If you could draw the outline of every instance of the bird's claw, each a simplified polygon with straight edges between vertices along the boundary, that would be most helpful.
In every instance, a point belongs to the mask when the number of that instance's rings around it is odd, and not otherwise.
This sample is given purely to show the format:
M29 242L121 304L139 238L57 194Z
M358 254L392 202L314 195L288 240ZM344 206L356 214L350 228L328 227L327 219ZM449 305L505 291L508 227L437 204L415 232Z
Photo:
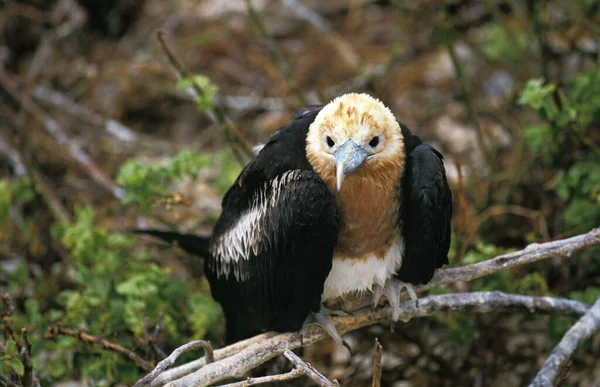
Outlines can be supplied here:
M379 285L375 285L373 289L373 307L377 306L383 293L386 297L392 310L390 331L394 332L395 323L399 320L400 312L400 295L403 289L405 289L412 300L416 301L418 300L414 286L408 283L400 281L396 279L391 279L386 282L384 286Z
M331 338L337 343L344 346L350 353L352 356L352 349L348 343L344 340L337 331L333 322L331 318L332 315L328 309L324 307L322 307L321 311L317 313L311 313L304 323L300 331L301 344L303 344L303 337L305 333L306 328L311 324L315 324L321 327L324 331L328 333Z

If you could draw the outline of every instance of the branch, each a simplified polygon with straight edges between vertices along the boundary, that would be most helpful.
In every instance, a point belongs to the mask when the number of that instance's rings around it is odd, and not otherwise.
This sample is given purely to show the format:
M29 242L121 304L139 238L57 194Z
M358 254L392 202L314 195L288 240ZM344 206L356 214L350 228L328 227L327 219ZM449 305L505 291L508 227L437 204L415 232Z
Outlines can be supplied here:
M433 278L429 283L415 287L416 292L422 292L438 286L464 281L470 281L515 267L524 265L555 257L569 257L573 252L600 244L600 228L596 228L587 233L565 239L540 244L536 243L531 244L522 250L502 255L483 262L449 269L437 270ZM369 294L361 298L339 301L336 306L330 306L330 309L341 308L347 311L352 311L369 306L373 300Z
M60 334L77 338L86 344L95 344L104 349L111 350L121 354L133 361L136 366L147 372L151 371L153 367L151 364L133 352L116 343L113 343L101 338L82 331L77 331L63 327L59 325L55 325L50 327L48 332L45 338L50 339L55 339Z
M413 318L429 316L439 312L458 311L477 313L504 312L508 310L519 310L533 312L580 316L584 314L588 308L585 304L575 301L546 297L532 297L494 292L475 292L473 293L438 295L421 298L417 302L407 301L401 303L400 320L407 321ZM329 336L319 327L313 325L307 328L301 340L298 332L280 334L268 339L263 339L231 356L207 365L181 379L162 377L161 382L172 381L167 385L171 387L206 386L234 377L241 378L250 370L282 353L287 349L293 349L310 345ZM389 319L391 312L388 305L380 308L357 311L353 316L333 317L337 330L342 334Z
M178 379L195 371L207 364L206 357L193 361L173 369L166 371L161 374L152 382L152 386L162 385L170 381ZM266 333L238 342L224 348L215 350L214 353L214 359L217 361L227 358L255 344L263 341L275 336L274 331L269 333Z
M249 378L243 381L224 385L221 387L244 387L251 386L259 384L263 384L277 382L291 380L299 377L305 375L303 370L299 368L295 368L289 372L284 374L276 375L254 378Z
M139 387L147 385L153 381L157 376L173 364L180 355L186 352L199 348L203 348L206 355L207 363L212 363L214 360L213 350L210 342L202 340L197 340L181 346L176 349L165 359L158 363L156 367L147 375L135 383L134 387Z
M373 370L372 387L381 387L382 367L382 361L383 349L377 338L375 340L375 352L373 360Z
M595 332L600 329L600 296L595 303L579 321L570 328L552 352L533 381L530 385L535 387L546 386L552 387L560 372L567 363L581 343L588 338Z
M171 382L171 386L207 385L232 377L243 377L247 371L280 354L286 349L293 349L302 346L297 333L288 333L266 339L264 334L219 350L215 351L216 362L206 366L204 358L164 372L151 385L156 386ZM587 306L579 302L545 297L531 297L512 295L496 292L485 292L456 295L432 296L419 299L418 307L411 301L402 303L403 311L399 318L407 321L411 318L427 316L439 310L463 310L477 312L503 311L509 307L514 309L579 316L583 315L587 310ZM436 286L463 281L468 281L489 275L518 266L558 256L569 256L577 250L600 244L600 229L595 229L587 233L562 240L538 244L533 244L520 251L502 255L488 261L456 268L438 270L430 283L416 287L416 291L424 291ZM353 316L336 318L338 331L343 333L380 322L389 317L389 307L371 311L371 295L365 295L355 300L343 303L344 310L351 311L367 308ZM325 333L315 327L309 330L304 338L304 344L309 345L326 337Z
M116 198L121 199L124 197L124 191L102 172L99 167L83 149L71 140L54 119L47 114L25 93L19 91L16 82L9 77L6 72L0 72L0 86L6 90L21 106L25 110L43 124L44 128L55 140L59 145L67 150L70 156L86 170L94 181L112 193Z
M273 37L266 28L259 14L252 5L251 0L245 0L246 5L250 19L257 29L264 40L271 56L277 66L281 72L284 79L297 98L301 105L305 106L309 104L308 100L305 95L299 87L292 74L289 64L288 64L278 48Z
M216 103L212 108L204 111L208 117L222 129L229 144L234 154L240 163L245 165L243 156L252 159L254 155L251 148L247 143L237 128L231 122L224 112ZM189 78L190 74L179 60L169 45L166 40L166 34L162 31L158 31L157 36L161 49L163 50L176 74L178 79ZM190 89L193 94L194 98L199 97L203 92L197 84L193 83Z
M336 383L330 381L323 375L311 365L305 362L298 356L290 350L286 349L283 353L285 357L293 363L296 367L300 369L317 384L322 387L335 387Z

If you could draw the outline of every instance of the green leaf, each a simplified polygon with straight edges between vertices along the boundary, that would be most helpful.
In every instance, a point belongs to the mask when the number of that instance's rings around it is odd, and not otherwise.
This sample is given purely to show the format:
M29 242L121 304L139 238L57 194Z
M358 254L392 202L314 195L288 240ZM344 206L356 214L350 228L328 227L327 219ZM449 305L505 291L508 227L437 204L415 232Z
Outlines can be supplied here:
M5 356L8 357L13 356L17 354L17 348L15 340L9 339L6 341L5 350Z
M22 362L16 357L14 357L9 361L9 365L12 369L17 375L22 376L24 375L24 366Z

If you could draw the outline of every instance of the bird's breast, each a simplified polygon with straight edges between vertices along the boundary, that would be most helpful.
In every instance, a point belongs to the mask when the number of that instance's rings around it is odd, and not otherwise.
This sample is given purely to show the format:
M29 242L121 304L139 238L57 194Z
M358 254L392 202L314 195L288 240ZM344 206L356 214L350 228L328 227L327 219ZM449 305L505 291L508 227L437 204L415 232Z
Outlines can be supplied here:
M334 255L334 259L366 259L367 255L383 259L397 235L399 203L398 198L399 186L393 181L379 181L359 176L351 176L346 178L340 194L337 199L342 211L341 227L339 233L337 246Z

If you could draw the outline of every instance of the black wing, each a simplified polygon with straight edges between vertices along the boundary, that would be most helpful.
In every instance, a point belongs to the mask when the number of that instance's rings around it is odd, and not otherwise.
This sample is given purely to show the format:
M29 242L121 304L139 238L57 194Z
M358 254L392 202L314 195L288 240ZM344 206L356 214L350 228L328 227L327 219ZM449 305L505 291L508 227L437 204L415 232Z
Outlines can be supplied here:
M211 258L205 261L205 272L209 280L213 297L222 305L227 323L227 342L233 342L267 330L288 331L299 329L310 312L317 312L320 308L320 300L325 280L330 270L338 233L338 207L326 186L307 161L305 151L306 133L319 110L314 110L299 116L289 125L277 131L257 156L243 171L223 199L223 211L215 227L211 242Z
M402 185L402 200L401 223L405 246L405 252L401 268L397 277L402 281L417 284L427 283L433 276L435 270L448 262L447 254L449 249L450 243L452 204L451 192L447 182L443 161L443 156L433 147L421 143L420 139L411 135L407 128L403 126L402 130L406 141L407 160Z

